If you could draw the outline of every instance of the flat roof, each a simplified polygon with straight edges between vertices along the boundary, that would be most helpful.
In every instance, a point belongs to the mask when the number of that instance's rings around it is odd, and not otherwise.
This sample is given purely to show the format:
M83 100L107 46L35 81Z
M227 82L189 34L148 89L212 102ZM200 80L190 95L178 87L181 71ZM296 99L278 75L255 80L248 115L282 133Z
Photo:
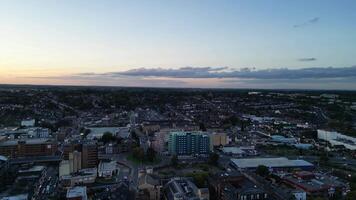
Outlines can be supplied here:
M100 162L99 167L99 171L113 171L117 169L118 169L118 165L117 165L116 161L112 161L108 162Z
M259 166L260 165L262 165L273 168L284 167L302 167L309 166L311 167L315 165L303 160L289 160L288 158L284 157L277 157L275 158L257 158L237 159L231 159L232 162L239 168L255 168Z
M88 128L91 132L88 134L87 138L102 137L105 132L109 132L113 134L114 136L117 135L123 138L125 138L129 137L130 134L129 129L131 128L127 127L86 127L87 130Z
M223 147L222 150L224 153L240 154L242 154L244 153L244 151L240 149L242 148L236 147Z
M12 146L17 145L19 141L25 141L27 145L28 144L44 144L48 142L49 141L51 141L47 138L32 138L30 139L25 139L19 140L21 139L16 139L8 140L0 142L0 146Z
M75 186L77 187L70 188L67 190L67 194L66 196L67 198L82 197L86 196L86 187L84 186L85 187L79 186Z
M9 196L1 198L1 200L27 200L28 198L28 194L18 194L20 195Z
M0 155L0 161L7 161L8 159L8 158L2 155Z
M45 168L45 166L34 166L28 169L23 170L19 170L19 173L35 172L40 172L44 170Z

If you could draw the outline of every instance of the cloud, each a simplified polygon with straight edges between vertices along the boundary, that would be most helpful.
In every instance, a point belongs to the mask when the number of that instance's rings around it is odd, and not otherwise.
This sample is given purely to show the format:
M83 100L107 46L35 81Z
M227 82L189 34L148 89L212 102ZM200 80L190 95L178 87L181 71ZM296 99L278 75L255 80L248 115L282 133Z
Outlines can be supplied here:
M338 89L351 90L356 87L356 66L350 67L321 67L294 69L285 68L265 69L258 70L254 68L249 68L233 69L226 67L196 67L168 68L140 68L118 72L96 73L87 73L73 74L61 76L29 77L22 77L23 80L32 83L36 82L46 84L50 83L64 85L94 85L117 86L150 87L154 87L211 88L243 88L288 89Z
M313 57L309 57L311 58L299 58L298 61L305 62L307 62L316 61L317 59Z
M191 67L187 67L175 69L151 68L141 68L120 72L115 72L107 73L103 76L120 76L143 77L153 77L186 78L231 78L254 79L291 79L314 78L335 78L352 77L356 77L356 65L351 67L343 67L339 68L331 67L317 67L313 68L291 69L286 68L266 69L259 70L248 68L243 68L239 70L232 70L226 67L196 67L198 68Z
M217 75L228 69L227 67L183 67L181 68L177 69L149 68L142 68L134 69L122 72L117 72L107 73L107 75L131 76L139 76L160 77L164 77L185 78L216 78Z
M299 28L307 26L318 23L320 19L318 18L320 17L317 17L310 19L300 24L297 24L292 27L296 28Z

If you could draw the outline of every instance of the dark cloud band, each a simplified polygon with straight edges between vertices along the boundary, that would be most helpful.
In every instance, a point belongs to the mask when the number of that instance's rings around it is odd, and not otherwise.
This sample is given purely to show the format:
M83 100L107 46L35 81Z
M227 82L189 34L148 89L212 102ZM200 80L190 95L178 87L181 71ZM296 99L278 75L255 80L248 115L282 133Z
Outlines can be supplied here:
M269 79L292 79L315 78L337 78L356 77L356 65L351 67L343 67L339 68L331 67L317 67L313 68L291 69L286 68L270 69L257 70L248 68L244 68L239 70L232 70L226 67L219 67L215 68L211 67L187 67L175 69L151 68L141 68L120 72L113 72L104 74L102 75L109 76L126 76L149 77L159 77L182 78L226 78Z

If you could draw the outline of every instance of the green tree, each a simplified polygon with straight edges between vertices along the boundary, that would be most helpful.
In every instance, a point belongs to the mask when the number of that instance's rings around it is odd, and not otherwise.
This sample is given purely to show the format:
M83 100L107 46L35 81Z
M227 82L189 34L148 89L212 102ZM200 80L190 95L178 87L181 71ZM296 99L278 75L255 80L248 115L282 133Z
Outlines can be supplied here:
M116 141L116 137L114 136L113 135L113 134L109 132L105 132L102 137L101 140L101 141L105 143L105 144L113 141Z
M214 152L210 154L209 157L209 164L217 166L215 165L218 165L219 155L220 154L218 154Z
M171 164L173 167L177 167L178 165L178 159L177 155L173 155L171 159Z
M147 150L146 155L147 160L151 162L153 162L156 158L156 151L151 147L150 146Z
M89 129L83 129L84 138L85 136L86 138L89 133L90 135L91 130Z
M351 191L349 192L348 192L345 198L345 200L355 200L356 198L356 191Z
M145 154L143 148L137 147L136 146L133 150L133 157L139 160L139 161L143 161L145 157Z
M259 165L256 170L256 173L259 175L264 177L268 175L269 174L269 170L268 167L267 167L263 165Z
M321 164L327 165L326 164L328 163L329 159L326 153L322 153L319 158L320 165Z
M200 130L202 131L206 131L207 130L205 124L201 122L199 125Z
M197 187L201 188L206 186L206 181L209 175L208 173L204 172L200 173L195 173L191 175L193 177L194 181L194 182L197 186Z

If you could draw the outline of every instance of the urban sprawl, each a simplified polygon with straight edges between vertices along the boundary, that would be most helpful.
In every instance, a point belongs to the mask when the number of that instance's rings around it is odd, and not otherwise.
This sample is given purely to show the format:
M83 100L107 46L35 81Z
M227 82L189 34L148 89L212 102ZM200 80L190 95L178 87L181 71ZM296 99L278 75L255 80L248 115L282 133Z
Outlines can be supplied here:
M141 200L221 200L259 200L356 199L356 93L347 91L256 90L210 89L181 89L93 87L18 86L2 85L0 89L0 200L56 199L81 200L94 199Z

